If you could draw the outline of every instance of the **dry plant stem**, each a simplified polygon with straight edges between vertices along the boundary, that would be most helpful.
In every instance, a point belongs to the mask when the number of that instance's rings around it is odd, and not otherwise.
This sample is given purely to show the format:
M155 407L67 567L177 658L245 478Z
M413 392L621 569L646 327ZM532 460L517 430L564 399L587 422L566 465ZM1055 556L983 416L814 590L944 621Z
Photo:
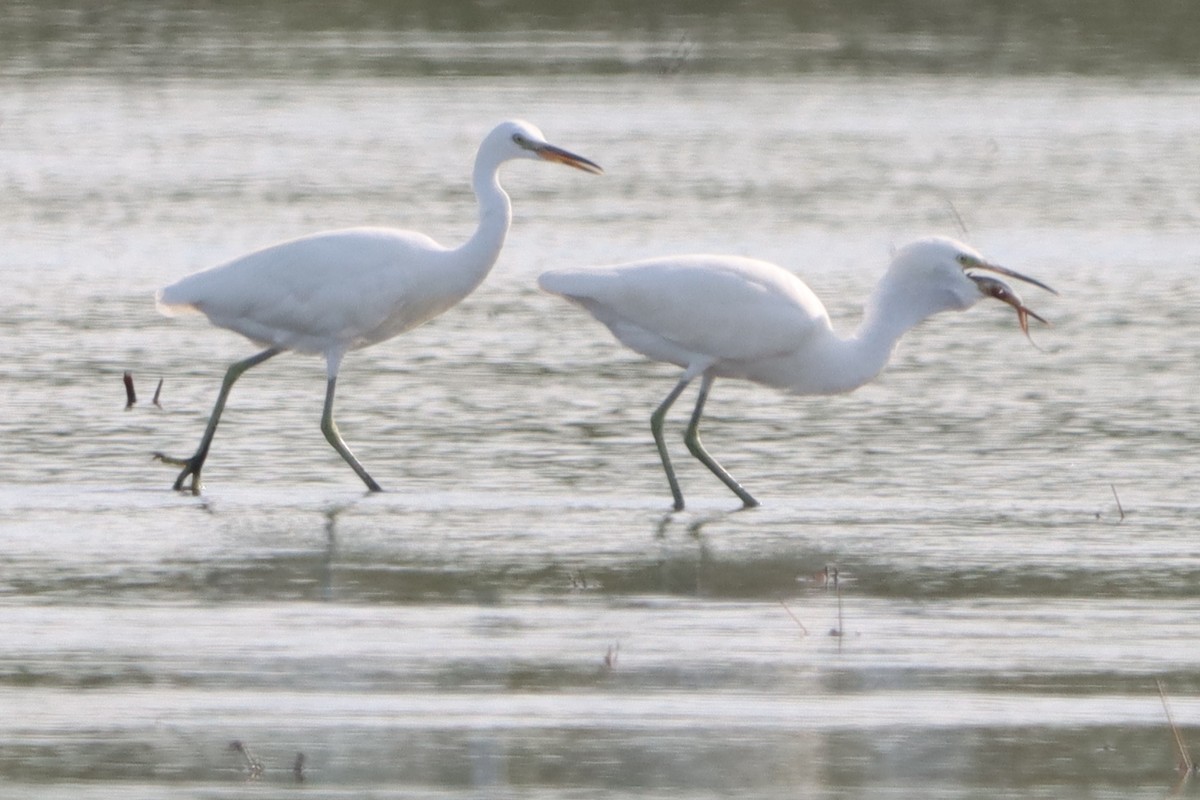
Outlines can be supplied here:
M1119 518L1122 522L1125 518L1125 514L1118 495L1114 484L1110 484L1110 488L1113 494L1114 498L1116 502L1119 513Z
M844 633L843 610L842 597L840 590L840 585L837 584L835 579L835 589L837 598L838 616L838 635L841 637Z
M945 201L955 220L958 228L964 237L968 236L969 234L967 227L964 221L953 202L949 197L944 197Z
M610 671L615 669L619 653L619 641L614 645L610 645L607 650L604 660L605 669Z
M1165 713L1179 754L1182 771L1189 776L1195 769L1185 742L1179 729L1175 723L1168 704L1163 684L1160 679L1156 679L1156 684Z
M248 774L247 781L252 781L257 780L262 776L264 769L262 762L250 752L248 748L239 740L235 740L230 743L229 749L242 754Z
M782 598L778 601L785 611L800 628L805 636L809 633L806 627L796 615L791 610L786 604Z

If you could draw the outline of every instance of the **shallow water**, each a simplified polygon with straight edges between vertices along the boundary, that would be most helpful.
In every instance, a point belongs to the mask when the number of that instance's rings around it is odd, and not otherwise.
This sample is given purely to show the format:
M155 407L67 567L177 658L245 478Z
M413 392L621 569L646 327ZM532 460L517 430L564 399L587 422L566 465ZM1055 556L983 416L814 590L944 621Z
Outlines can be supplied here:
M321 80L100 76L11 79L0 97L0 257L9 285L0 300L5 395L0 423L0 787L28 798L243 796L248 768L229 742L239 739L264 762L255 795L293 796L299 751L304 788L342 797L1162 797L1178 783L1172 741L1154 681L1161 678L1186 737L1200 721L1195 469L1196 290L1200 84L1189 80L660 76ZM962 237L991 257L1055 285L1060 297L1023 290L1026 302L1055 323L1030 346L999 303L936 318L910 335L879 382L845 398L794 398L731 382L716 384L704 440L764 505L748 512L684 450L673 433L688 512L672 515L647 416L675 381L674 371L622 351L594 321L533 288L541 269L690 251L746 253L783 263L809 281L846 332L894 246L931 231ZM318 433L324 365L286 355L248 373L234 392L196 499L168 491L175 473L149 456L194 448L225 367L253 347L194 318L164 319L153 310L153 289L251 248L317 229L363 224L414 226L450 243L468 235L475 215L466 177L476 142L495 120L529 117L555 142L602 163L605 177L522 163L504 169L516 219L500 263L481 289L452 312L403 338L347 357L339 383L339 426L386 493L370 497ZM141 402L126 412L120 374L132 370ZM148 401L162 378L162 409Z

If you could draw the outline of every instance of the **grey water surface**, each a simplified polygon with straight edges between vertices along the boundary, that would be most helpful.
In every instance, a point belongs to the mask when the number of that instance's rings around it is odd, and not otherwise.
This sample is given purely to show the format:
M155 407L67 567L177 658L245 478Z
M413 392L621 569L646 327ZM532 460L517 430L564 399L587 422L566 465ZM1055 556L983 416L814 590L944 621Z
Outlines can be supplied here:
M1155 682L1161 679L1182 735L1200 742L1200 557L1196 545L1200 218L1200 81L1187 77L778 74L371 75L370 69L304 76L10 70L0 90L0 387L0 795L25 798L292 797L869 797L1160 797L1181 790L1174 743ZM673 515L647 417L675 381L675 371L622 350L586 315L535 289L540 270L686 252L733 252L777 261L809 282L847 333L894 247L924 233L950 234L1060 290L1058 297L1022 288L1027 303L1054 323L1025 340L1010 309L996 302L935 318L908 336L882 379L850 396L804 399L719 381L709 404L705 443L764 504L748 511L682 448L683 405L670 434L689 510ZM339 425L386 493L370 496L319 433L325 367L316 359L285 355L249 372L236 387L207 465L201 498L169 491L176 471L150 459L155 450L186 456L196 445L225 367L254 346L195 317L164 319L153 308L155 288L256 247L319 229L366 224L417 228L448 244L468 237L476 216L467 176L476 143L497 120L530 118L554 142L603 164L604 177L522 161L501 174L515 207L513 230L493 275L459 307L407 336L347 357L339 384ZM126 411L122 372L132 372L140 402ZM262 763L253 771L234 740Z

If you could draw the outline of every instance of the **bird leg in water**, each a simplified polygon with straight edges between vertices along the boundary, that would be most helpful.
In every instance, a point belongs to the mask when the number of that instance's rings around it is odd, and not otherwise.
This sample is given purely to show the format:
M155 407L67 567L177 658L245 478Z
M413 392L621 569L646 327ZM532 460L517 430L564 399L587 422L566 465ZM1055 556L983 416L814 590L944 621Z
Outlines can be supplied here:
M698 431L701 415L714 379L710 374L704 373L697 401L684 438L690 452L707 467L732 491L742 500L746 508L759 506L758 501L747 492L704 448L700 440Z
M321 423L321 429L327 440L351 467L372 492L379 492L383 490L367 472L350 450L341 436L333 417L333 405L336 386L336 376L331 376L328 381L326 398Z
M191 475L190 491L197 496L201 489L200 471L205 461L218 424L232 386L245 371L282 352L272 347L247 359L235 363L228 368L215 405L198 448L194 455L186 459L172 458L160 452L155 452L154 457L165 463L184 467L173 486L176 491L182 490L185 479Z
M982 293L995 298L1015 308L1017 312L1019 324L1023 333L1033 344L1029 329L1029 316L1049 326L1050 323L1025 305L1019 295L1006 283L993 277L975 274L970 274L971 279L978 285Z
M667 448L663 436L663 427L666 415L669 409L688 385L691 379L685 375L668 395L651 416L651 429L674 498L674 509L678 511L684 509L684 500L668 454Z
M685 442L690 452L743 501L746 508L760 505L703 447L699 437L699 423L707 397L714 380L711 376L704 374L698 398L685 435ZM651 428L660 457L669 482L674 500L674 510L679 511L684 509L684 499L669 457L663 434L663 427L668 410L692 381L686 374L653 413L651 417Z

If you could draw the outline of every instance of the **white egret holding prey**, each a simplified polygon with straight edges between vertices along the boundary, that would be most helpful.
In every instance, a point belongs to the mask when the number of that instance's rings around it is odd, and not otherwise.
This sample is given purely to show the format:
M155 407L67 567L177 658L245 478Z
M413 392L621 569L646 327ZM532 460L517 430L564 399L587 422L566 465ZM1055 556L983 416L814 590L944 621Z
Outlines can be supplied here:
M204 313L213 324L239 333L266 349L229 367L197 451L187 460L157 455L161 460L183 467L173 487L178 491L190 475L192 493L201 491L200 474L230 390L243 372L284 351L323 355L327 365L327 388L321 425L324 436L372 492L381 489L344 443L332 416L338 368L347 352L387 340L444 313L478 287L496 262L511 222L511 203L498 181L499 165L511 159L535 159L559 163L597 174L603 171L591 161L547 143L538 128L519 120L499 124L483 139L475 159L472 184L478 203L479 223L473 235L457 249L445 248L421 233L391 228L358 228L320 233L271 246L190 276L157 292L158 307L167 315L182 309Z
M799 394L832 394L849 392L875 378L887 363L900 337L929 316L947 310L966 310L985 297L994 297L1016 308L1022 330L1028 335L1028 317L1046 321L1026 307L1013 289L999 279L976 272L988 271L1021 280L1053 292L1046 284L991 263L967 246L947 238L926 238L899 249L871 297L857 331L847 339L836 335L822 301L798 277L774 264L742 257L710 255L666 257L608 267L549 271L538 278L541 288L582 306L609 329L618 340L640 354L684 368L680 381L651 415L651 428L678 511L685 505L661 432L667 412L692 380L701 377L700 391L684 438L689 450L750 508L759 503L702 447L698 424L715 378L741 378Z

